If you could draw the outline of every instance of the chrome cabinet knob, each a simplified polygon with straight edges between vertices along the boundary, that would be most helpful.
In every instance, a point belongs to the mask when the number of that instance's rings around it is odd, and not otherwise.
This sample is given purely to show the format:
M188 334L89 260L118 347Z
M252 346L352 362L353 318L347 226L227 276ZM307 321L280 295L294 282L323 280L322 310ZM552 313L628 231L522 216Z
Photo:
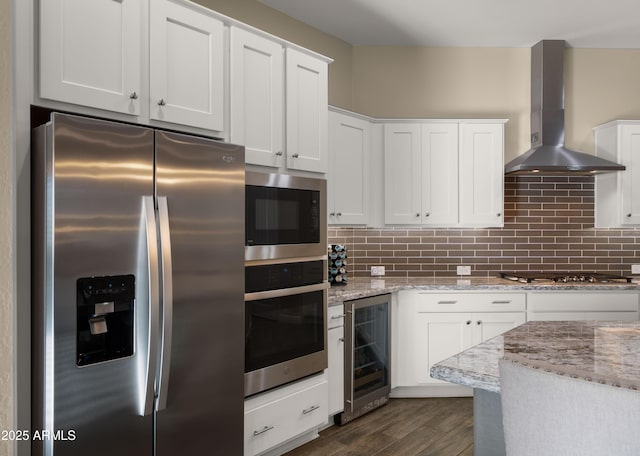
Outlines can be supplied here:
M139 99L138 98L138 94L134 91L130 93L129 98L133 100Z
M158 105L161 106L165 106L166 104L165 100L162 98L158 101Z
M294 153L293 155L292 153L292 158L298 158L299 156L299 154L298 153Z

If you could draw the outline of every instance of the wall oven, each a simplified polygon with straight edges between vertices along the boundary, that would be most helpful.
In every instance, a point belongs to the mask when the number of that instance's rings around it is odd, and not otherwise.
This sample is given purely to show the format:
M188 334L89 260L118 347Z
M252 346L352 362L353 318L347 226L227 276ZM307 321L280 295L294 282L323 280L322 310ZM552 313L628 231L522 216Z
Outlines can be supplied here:
M326 202L326 180L322 179L256 172L246 172L245 213L245 260L250 261L326 256L327 239Z
M247 265L245 271L245 396L249 396L302 378L322 371L327 368L327 328L326 324L328 282L326 259L317 259L309 261L294 261Z

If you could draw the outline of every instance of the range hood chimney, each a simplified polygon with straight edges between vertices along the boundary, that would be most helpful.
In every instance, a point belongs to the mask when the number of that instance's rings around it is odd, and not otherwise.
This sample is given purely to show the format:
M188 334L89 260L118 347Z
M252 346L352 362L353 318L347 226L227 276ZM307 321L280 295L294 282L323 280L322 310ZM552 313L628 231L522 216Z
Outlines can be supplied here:
M531 149L505 165L505 174L576 175L589 175L606 172L626 170L624 166L586 153L571 150L564 147L564 56L565 42L561 40L543 40L532 47L531 55Z

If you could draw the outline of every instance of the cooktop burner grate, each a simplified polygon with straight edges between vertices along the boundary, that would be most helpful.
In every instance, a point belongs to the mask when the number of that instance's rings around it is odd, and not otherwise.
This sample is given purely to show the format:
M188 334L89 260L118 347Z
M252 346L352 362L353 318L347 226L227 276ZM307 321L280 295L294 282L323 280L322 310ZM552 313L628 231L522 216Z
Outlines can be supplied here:
M510 280L517 281L525 283L542 282L569 283L631 283L632 279L628 277L604 273L590 272L576 272L555 271L551 272L500 272L500 277Z

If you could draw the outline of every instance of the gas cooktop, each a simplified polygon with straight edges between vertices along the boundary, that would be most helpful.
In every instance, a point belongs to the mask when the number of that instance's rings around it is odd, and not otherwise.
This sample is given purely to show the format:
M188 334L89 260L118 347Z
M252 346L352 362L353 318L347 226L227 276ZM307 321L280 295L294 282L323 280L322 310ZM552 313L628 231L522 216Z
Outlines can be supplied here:
M592 272L581 272L553 271L551 272L500 272L500 277L510 280L526 283L568 283L573 284L586 283L631 283L631 278L612 274Z

